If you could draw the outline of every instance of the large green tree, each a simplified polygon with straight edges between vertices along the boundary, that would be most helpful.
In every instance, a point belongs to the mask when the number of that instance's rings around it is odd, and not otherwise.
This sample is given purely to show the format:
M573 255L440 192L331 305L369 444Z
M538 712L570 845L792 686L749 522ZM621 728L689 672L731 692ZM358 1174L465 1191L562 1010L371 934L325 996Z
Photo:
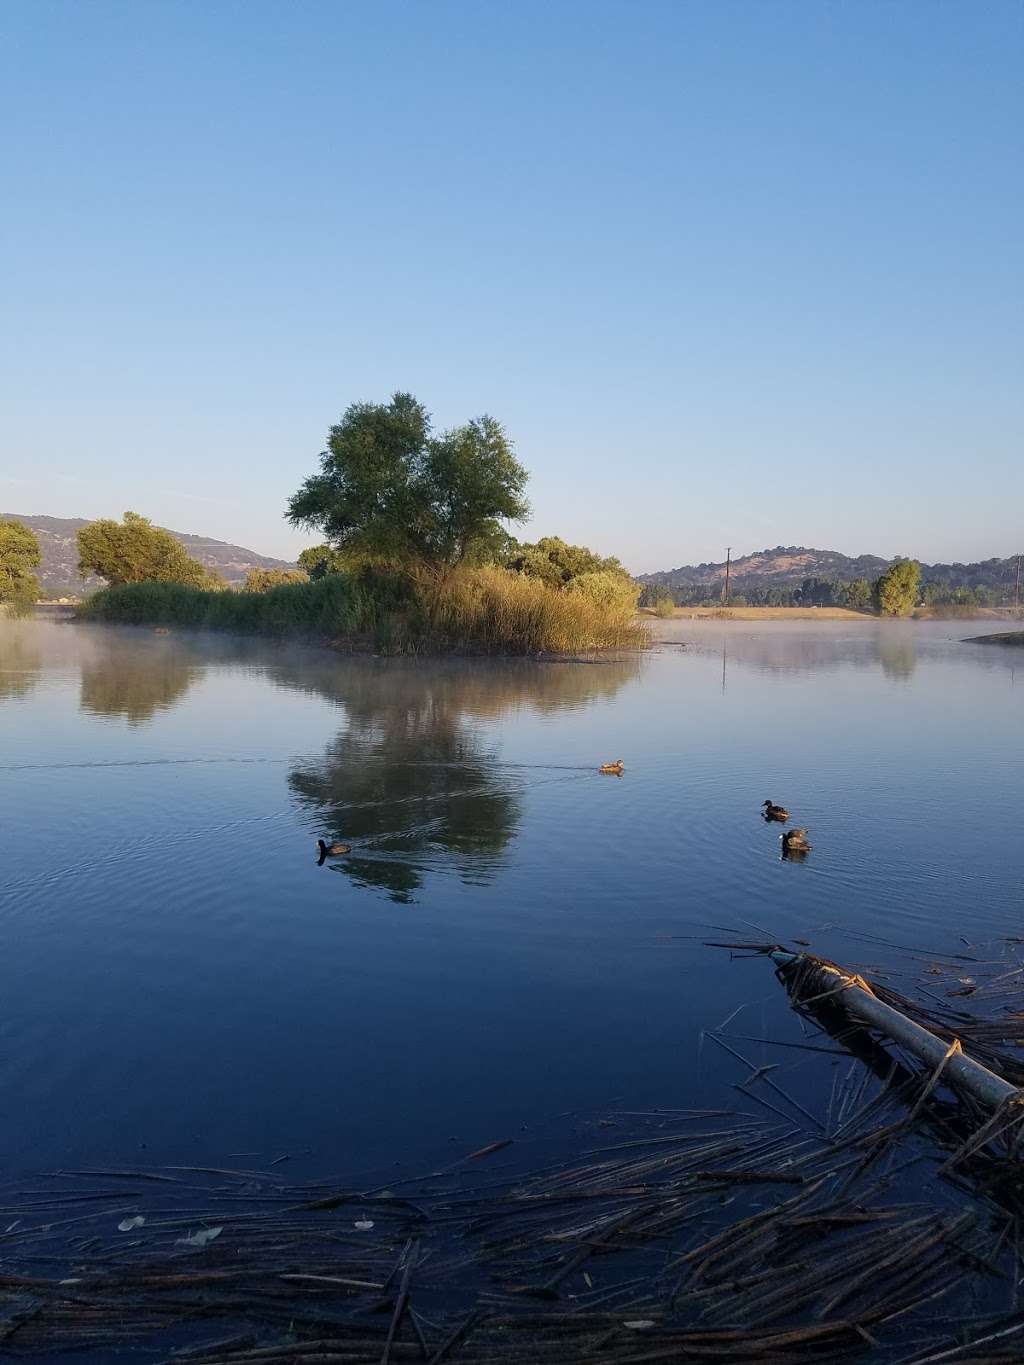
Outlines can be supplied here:
M0 605L6 605L17 614L28 612L40 595L40 585L32 570L41 563L41 554L38 540L29 527L16 520L0 521Z
M219 580L199 562L188 555L185 549L169 532L153 526L147 518L129 510L120 523L111 519L97 520L78 532L79 572L83 575L96 574L112 585L150 581L173 582L203 588L218 586Z
M874 601L879 612L884 615L907 616L917 604L920 588L921 566L914 560L898 559L876 580L873 590Z
M529 509L523 494L527 476L499 422L487 415L435 436L427 410L409 393L396 393L388 404L354 403L330 430L318 473L312 475L289 501L287 514L292 524L321 531L335 549L355 556L430 571L443 578L457 566L490 558L507 537L501 521L522 521Z

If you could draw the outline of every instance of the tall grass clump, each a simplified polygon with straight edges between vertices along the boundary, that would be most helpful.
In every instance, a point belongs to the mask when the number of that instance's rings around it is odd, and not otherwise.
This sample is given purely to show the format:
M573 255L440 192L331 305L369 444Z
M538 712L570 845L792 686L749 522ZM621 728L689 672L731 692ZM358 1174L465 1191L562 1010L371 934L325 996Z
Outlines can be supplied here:
M636 618L636 592L630 584L628 591L611 592L604 583L575 591L552 588L537 578L493 567L462 571L441 586L421 581L417 583L418 603L431 637L453 648L489 653L570 654L610 648L637 648L645 644L646 634Z
M285 583L265 591L206 590L163 581L128 584L101 590L77 608L81 620L137 625L222 630L251 635L290 635L370 643L380 651L392 653L446 651L505 654L571 654L611 648L636 648L645 644L645 631L636 619L636 586L602 573L583 576L571 588L557 589L529 576L494 567L462 570L441 581L433 575L367 569L360 575L332 574L315 581Z

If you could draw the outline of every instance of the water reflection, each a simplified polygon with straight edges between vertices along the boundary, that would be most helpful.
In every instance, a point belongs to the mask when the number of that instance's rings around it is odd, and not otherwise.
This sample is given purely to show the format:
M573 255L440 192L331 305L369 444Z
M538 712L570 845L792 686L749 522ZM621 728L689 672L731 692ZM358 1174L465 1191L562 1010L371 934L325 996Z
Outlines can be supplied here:
M372 666L333 668L321 675L322 690L345 708L347 721L319 761L303 763L289 775L289 786L300 804L315 815L318 833L328 844L339 837L353 844L353 851L330 862L358 885L380 887L398 902L411 902L429 874L454 875L467 884L486 885L494 879L520 819L523 787L530 772L500 762L498 753L474 723L525 706L541 711L580 705L615 692L638 672L636 661L600 665L558 664L490 665L464 662L410 665L396 660L383 671ZM274 669L280 683L292 685L287 669ZM309 686L310 672L303 668L300 685Z
M423 689L447 697L464 715L490 721L524 708L541 714L585 707L593 702L614 697L625 683L638 677L641 664L636 654L596 661L538 662L519 659L374 660L364 659L341 660L327 651L310 651L299 657L256 656L277 686L313 693L347 708L351 703L359 707L385 689Z
M916 668L917 659L914 641L907 639L889 639L881 638L879 642L878 650L881 667L886 676L897 681L906 681L911 678Z
M849 625L843 622L781 623L719 623L683 620L668 623L663 644L683 643L691 653L717 656L721 662L721 691L726 692L728 665L775 675L821 673L841 669L873 670L880 667L886 676L903 682L911 677L922 652L948 656L948 632L941 626L912 622L907 623L866 621Z
M5 626L2 637L2 648L0 652L0 702L20 698L32 691L40 680L42 671L41 655L30 627L20 629L16 626Z
M93 715L124 718L130 727L140 727L150 722L157 713L174 708L205 669L175 642L163 639L137 638L130 641L118 635L112 640L100 639L95 650L82 660L80 679L80 709Z

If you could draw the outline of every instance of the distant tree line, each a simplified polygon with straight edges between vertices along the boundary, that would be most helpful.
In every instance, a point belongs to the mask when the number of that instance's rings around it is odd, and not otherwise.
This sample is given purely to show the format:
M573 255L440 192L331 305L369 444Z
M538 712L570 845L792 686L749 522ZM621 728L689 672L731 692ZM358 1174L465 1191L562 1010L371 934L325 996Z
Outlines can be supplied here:
M790 607L795 606L838 606L862 611L872 605L873 583L864 577L845 582L835 579L808 577L799 584L761 586L754 580L736 579L737 589L729 594L729 604L736 606ZM668 585L656 582L644 584L639 605L653 607L669 599L679 606L705 606L720 605L722 601L722 585Z
M799 583L767 583L755 576L735 576L729 596L730 605L782 607L799 606L836 607L902 615L919 606L994 607L1014 605L1016 558L1002 560L994 559L971 565L921 565L912 560L897 559L877 578L807 577ZM639 605L656 609L660 603L671 602L678 606L716 606L722 602L722 581L708 584L656 581L644 583Z

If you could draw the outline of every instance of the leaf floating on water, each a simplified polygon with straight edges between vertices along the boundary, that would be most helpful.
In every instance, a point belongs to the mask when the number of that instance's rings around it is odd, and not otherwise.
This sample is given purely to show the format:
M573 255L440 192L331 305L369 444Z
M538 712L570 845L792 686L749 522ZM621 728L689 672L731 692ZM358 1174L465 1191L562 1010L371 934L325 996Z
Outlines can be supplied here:
M354 1222L355 1229L362 1231L366 1231L371 1230L374 1226L373 1220L362 1219Z
M122 1220L118 1225L119 1232L129 1232L144 1225L146 1220L143 1215L138 1215Z
M214 1227L202 1229L191 1235L177 1240L177 1244L192 1247L202 1248L206 1246L223 1232L223 1225Z

